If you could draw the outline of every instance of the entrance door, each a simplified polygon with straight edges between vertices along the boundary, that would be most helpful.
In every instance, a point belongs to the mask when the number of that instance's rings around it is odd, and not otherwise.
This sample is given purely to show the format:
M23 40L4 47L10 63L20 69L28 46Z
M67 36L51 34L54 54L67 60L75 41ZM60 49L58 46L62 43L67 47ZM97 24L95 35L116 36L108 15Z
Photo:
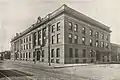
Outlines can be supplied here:
M40 59L40 51L37 51L37 61L41 60Z
M99 51L96 51L96 61L100 61L100 59L101 55L100 55Z

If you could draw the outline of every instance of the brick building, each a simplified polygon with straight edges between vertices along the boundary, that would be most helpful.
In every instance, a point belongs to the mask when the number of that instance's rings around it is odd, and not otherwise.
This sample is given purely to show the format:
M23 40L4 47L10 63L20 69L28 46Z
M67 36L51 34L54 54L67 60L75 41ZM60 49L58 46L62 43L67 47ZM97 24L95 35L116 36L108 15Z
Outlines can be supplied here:
M6 60L4 59L9 60L11 57L11 51L2 51L4 52L0 52L0 60Z
M0 60L4 60L4 55L1 51L0 54Z
M113 43L111 43L111 62L119 62L120 64L120 45Z
M110 53L111 49L110 40L110 32L111 32L110 28L101 23L90 18L71 8L66 5L64 5L62 6L53 12L47 15L46 17L42 18L38 17L38 21L26 30L18 34L17 32L16 36L11 40L11 45L12 55L11 55L13 60L26 60L24 61L31 60L31 61L34 59L38 61L53 63L69 64L74 63L86 63L105 62L110 62L111 60Z

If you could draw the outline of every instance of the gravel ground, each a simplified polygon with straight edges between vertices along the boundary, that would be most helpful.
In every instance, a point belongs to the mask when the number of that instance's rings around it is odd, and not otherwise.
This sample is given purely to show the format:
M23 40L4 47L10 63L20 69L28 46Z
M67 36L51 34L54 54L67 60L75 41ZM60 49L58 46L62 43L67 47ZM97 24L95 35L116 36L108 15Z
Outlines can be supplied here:
M23 63L19 64L13 63L14 64L9 63L9 67L8 64L5 64L3 65L9 68L12 68L17 69L21 71L27 72L34 75L35 76L30 76L36 80L120 80L120 64L106 64L96 65L92 65L76 66L72 67L58 68L49 68L37 65L36 66L33 64L21 64ZM23 78L25 77L21 77L16 79L14 80L24 80ZM27 78L28 79L25 79L25 80L27 80L31 80ZM0 79L1 80L2 78Z

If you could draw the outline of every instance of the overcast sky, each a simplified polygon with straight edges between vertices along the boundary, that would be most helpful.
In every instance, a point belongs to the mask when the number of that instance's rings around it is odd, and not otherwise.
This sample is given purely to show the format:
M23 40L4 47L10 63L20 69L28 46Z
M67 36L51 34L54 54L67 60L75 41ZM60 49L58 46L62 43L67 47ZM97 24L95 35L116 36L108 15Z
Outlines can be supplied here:
M14 35L15 37L15 33L20 32L31 26L36 20L38 16L44 17L44 16L60 7L61 5L66 4L70 7L92 18L110 27L112 31L111 36L111 42L117 43L120 44L120 4L120 0L0 0L0 51L2 51L10 49L10 40Z

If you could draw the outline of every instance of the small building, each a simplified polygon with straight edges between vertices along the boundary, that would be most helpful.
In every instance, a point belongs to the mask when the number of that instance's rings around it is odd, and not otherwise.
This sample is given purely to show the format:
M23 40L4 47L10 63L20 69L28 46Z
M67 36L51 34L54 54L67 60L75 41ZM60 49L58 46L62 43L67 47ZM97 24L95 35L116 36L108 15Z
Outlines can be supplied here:
M0 54L0 60L4 60L4 55L1 51Z
M117 62L115 63L120 62L120 45L113 43L111 43L111 62Z
M11 51L2 51L4 52L0 52L0 60L10 60L11 58Z

